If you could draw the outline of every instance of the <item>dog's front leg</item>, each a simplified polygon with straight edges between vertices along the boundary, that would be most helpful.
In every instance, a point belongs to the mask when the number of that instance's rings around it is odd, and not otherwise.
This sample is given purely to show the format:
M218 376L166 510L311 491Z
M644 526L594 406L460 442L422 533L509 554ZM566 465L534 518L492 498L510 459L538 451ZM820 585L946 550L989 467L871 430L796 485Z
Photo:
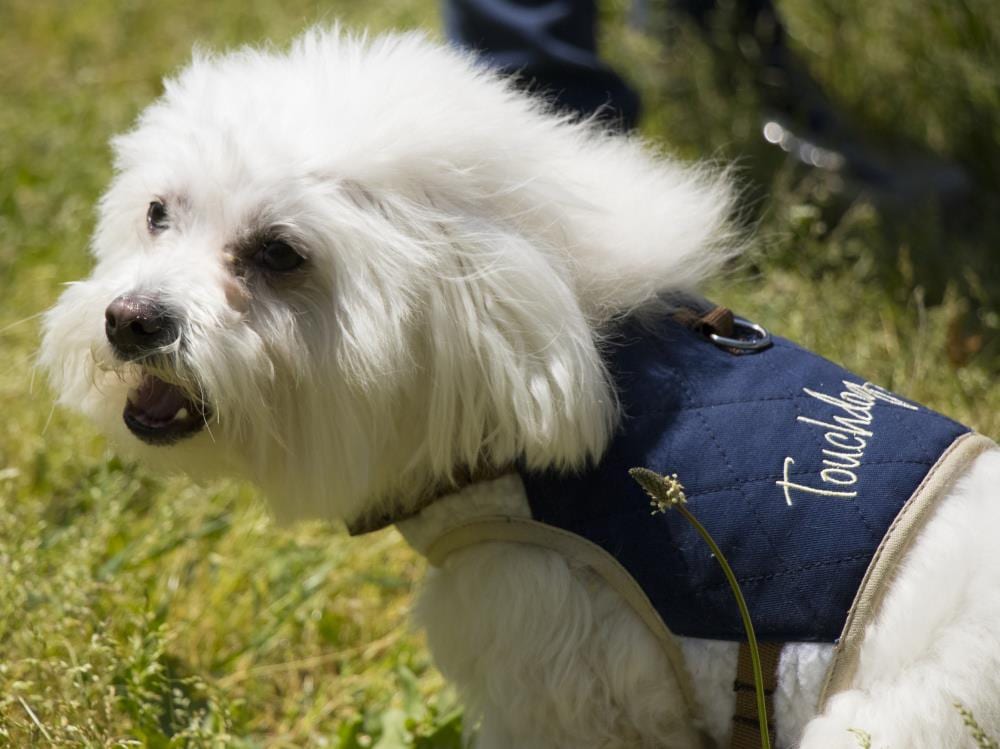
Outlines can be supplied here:
M650 632L620 597L587 570L575 566L555 552L523 544L487 543L451 554L444 567L430 574L416 608L417 621L427 629L430 648L442 673L457 685L466 703L468 721L481 720L478 749L686 749L700 745L667 659Z

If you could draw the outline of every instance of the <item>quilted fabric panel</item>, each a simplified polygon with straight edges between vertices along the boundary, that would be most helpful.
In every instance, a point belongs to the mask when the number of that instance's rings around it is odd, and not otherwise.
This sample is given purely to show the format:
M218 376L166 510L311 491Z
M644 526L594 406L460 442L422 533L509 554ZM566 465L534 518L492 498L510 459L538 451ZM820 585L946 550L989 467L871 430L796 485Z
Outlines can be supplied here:
M772 347L753 354L734 355L674 321L665 321L653 332L628 323L606 354L626 417L600 464L573 476L522 473L535 519L584 536L613 554L642 586L670 629L680 635L731 640L744 639L738 611L720 568L700 538L677 513L652 515L647 497L626 472L636 465L679 476L692 510L724 550L740 582L761 640L834 641L839 635L858 586L879 543L897 513L947 447L969 428L880 388L785 339L775 338Z

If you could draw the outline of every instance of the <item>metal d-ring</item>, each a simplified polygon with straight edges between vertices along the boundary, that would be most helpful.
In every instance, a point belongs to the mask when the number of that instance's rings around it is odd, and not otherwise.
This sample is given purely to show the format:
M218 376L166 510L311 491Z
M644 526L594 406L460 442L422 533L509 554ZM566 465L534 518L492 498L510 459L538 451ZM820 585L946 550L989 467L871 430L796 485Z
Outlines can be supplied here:
M733 317L734 334L738 335L742 332L750 334L745 337L728 337L709 332L709 338L718 346L725 348L753 351L765 349L772 344L771 335L763 326L740 317Z

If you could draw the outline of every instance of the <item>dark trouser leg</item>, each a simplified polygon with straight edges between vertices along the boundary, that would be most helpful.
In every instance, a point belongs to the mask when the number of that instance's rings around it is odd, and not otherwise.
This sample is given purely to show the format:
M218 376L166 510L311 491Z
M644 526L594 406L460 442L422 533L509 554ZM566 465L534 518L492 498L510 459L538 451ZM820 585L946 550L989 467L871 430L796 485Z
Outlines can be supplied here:
M595 113L629 130L638 122L639 98L615 71L600 61L596 49L596 8L593 0L445 0L445 19L448 36L455 43L478 51L489 63L506 72L520 74L526 84L552 98L558 107L589 116Z

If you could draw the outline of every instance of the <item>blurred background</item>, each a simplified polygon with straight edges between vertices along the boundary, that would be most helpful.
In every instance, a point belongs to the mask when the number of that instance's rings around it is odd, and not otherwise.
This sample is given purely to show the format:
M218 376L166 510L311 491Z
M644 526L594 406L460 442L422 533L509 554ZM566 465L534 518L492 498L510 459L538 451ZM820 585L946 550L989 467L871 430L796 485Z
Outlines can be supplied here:
M359 542L322 523L277 528L252 488L229 483L198 487L181 478L155 477L122 459L82 420L53 408L53 395L33 370L39 314L53 302L63 284L86 274L95 200L111 175L107 142L161 91L161 79L186 61L194 44L219 49L266 39L282 45L311 23L336 21L377 30L421 28L443 39L442 9L435 0L198 2L6 0L0 6L0 734L0 745L24 746L459 747L461 715L406 621L407 604L423 567L392 530ZM601 57L642 100L639 131L677 158L732 164L744 193L739 219L757 238L749 255L711 288L713 298L882 384L965 421L989 436L1000 437L1000 203L1000 19L993 0L776 0L796 69L844 124L824 149L873 160L891 176L811 165L798 145L811 142L812 126L773 120L774 101L760 75L768 47L757 31L735 22L742 6L722 0L707 20L663 1L598 3L597 42Z

